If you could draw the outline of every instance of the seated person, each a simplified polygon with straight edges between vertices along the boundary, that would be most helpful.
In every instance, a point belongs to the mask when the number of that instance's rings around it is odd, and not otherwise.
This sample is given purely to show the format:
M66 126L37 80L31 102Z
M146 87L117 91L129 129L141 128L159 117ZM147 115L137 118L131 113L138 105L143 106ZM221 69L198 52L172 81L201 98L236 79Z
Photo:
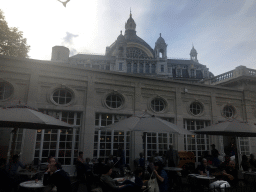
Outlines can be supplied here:
M243 154L242 159L241 165L244 171L249 171L250 168L251 170L251 166L246 155L244 155Z
M98 160L98 164L97 162L93 167L93 173L99 175L103 174L102 173L102 168L104 167L105 163L104 159L103 158L99 158Z
M228 181L231 186L235 186L238 182L238 171L235 167L235 163L234 161L230 161L228 166L223 172L222 170L223 180L224 180Z
M70 179L68 175L62 168L60 164L61 163L56 162L55 164L50 164L49 168L44 175L43 184L44 185L53 185L57 187L57 192L61 192L68 191L66 192L72 191L71 187L71 183Z
M146 188L146 186L144 186L144 184L141 178L141 177L143 173L143 168L139 167L137 168L136 168L134 172L135 176L135 185L136 191L140 191Z
M153 171L157 179L157 180L159 187L159 192L168 192L169 185L168 182L168 178L167 174L163 169L163 164L159 162L155 162L154 164L155 166L155 170Z
M113 180L110 176L112 173L112 169L109 165L105 165L102 169L102 176L100 178L103 185L103 191L110 192L117 192L121 191L128 192L133 191L135 187L134 186L135 183L132 182L128 180L121 179L117 181ZM118 182L122 182L120 181L124 181L119 187Z
M205 175L206 176L207 175L207 171L210 171L210 167L209 167L206 159L204 158L203 158L201 163L202 164L198 166L198 171L200 175Z
M12 160L11 158L10 163L8 163L6 167L7 171L8 172L10 176L14 178L16 175L17 171L19 167L19 166L24 169L25 167L26 169L26 166L22 164L19 160L19 156L17 155L13 155Z

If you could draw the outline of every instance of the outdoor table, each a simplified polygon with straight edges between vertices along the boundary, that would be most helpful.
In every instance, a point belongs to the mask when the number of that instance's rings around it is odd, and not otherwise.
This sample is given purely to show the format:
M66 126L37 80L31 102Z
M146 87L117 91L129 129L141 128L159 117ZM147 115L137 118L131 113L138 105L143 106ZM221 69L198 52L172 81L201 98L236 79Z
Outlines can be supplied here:
M118 181L116 180L122 179L127 179L124 177L119 177L121 178L115 178L112 180ZM135 182L135 177L131 177L132 178L128 179L127 180L133 181L131 182ZM124 182L122 181L120 182L118 183L120 183ZM124 181L125 181L126 180L124 180Z
M42 181L40 179L36 184L35 180L30 180L32 181L28 181L20 183L20 187L21 187L33 190L39 190L44 188L46 186L44 186Z
M16 173L19 175L21 175L29 177L30 179L37 174L41 172L35 171L37 172L33 171L29 171L25 169L23 169L18 172Z
M182 171L182 168L176 167L164 167L163 169L167 171Z

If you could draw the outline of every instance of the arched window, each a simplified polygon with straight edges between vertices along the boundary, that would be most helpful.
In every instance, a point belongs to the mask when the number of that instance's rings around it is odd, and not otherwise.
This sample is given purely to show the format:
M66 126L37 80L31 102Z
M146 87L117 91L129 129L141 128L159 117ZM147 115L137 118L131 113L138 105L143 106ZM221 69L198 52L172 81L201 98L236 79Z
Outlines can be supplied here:
M135 62L133 65L133 73L137 73L137 64Z
M143 73L143 69L144 67L143 63L140 63L139 66L139 73Z
M149 64L146 64L146 65L145 71L148 75L150 72Z
M127 66L127 73L131 73L131 63L128 63Z
M151 73L156 73L156 68L155 64L152 64L151 68L152 67L151 69Z

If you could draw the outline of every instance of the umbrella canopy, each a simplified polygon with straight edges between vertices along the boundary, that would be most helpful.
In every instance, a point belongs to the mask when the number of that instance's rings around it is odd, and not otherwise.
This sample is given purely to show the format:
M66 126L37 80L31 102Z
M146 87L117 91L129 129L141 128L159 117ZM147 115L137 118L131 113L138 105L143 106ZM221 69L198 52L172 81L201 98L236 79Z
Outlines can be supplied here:
M179 128L174 124L149 114L145 114L141 116L133 116L129 118L122 120L119 122L110 125L106 127L112 129L116 130L120 130L148 132L166 132L170 133L181 134L193 135L195 134L182 128Z
M212 125L193 132L198 134L217 135L229 136L244 137L256 137L256 126L254 125L249 124L246 122L241 121L234 119L223 122L219 123L217 123Z
M0 127L7 127L33 129L68 129L74 127L51 116L42 113L37 111L37 110L27 106L14 106L12 107L4 108L0 108Z

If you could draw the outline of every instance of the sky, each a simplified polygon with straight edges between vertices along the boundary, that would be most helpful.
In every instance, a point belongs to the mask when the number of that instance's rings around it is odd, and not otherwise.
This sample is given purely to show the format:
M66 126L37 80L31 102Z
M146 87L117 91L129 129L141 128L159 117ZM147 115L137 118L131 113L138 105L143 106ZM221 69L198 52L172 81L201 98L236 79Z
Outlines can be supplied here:
M200 63L206 65L214 75L218 75L234 69L238 66L243 65L249 68L256 69L256 0L136 0L70 0L65 7L58 0L2 0L0 3L0 8L4 13L5 18L8 23L9 27L16 27L23 32L23 37L25 37L30 48L29 56L31 59L46 60L50 60L53 46L60 45L68 47L71 55L79 53L88 53L105 54L106 47L112 44L117 38L121 30L125 32L125 23L129 17L131 7L132 16L136 23L136 27L137 35L147 42L153 49L160 33L167 44L167 57L174 58L190 58L189 54L193 44L198 53L198 59Z

